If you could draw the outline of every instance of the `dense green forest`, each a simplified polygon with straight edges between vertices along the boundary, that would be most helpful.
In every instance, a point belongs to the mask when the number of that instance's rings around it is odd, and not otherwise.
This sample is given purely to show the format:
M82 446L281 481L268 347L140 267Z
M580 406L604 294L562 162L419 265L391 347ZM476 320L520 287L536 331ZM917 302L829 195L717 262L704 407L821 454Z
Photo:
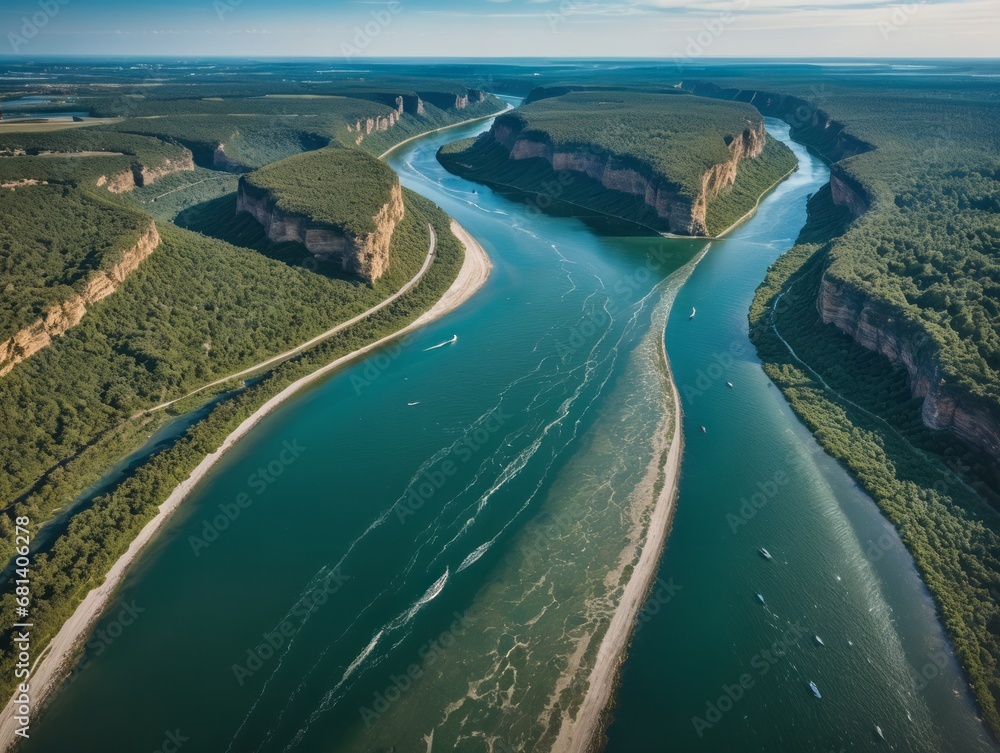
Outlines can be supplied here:
M352 97L327 95L297 95L184 99L111 98L90 100L94 114L127 119L100 128L127 133L153 136L183 145L192 150L199 165L218 168L215 159L215 148L222 144L231 169L242 170L257 168L291 155L333 144L357 147L360 136L362 147L377 154L402 139L462 120L494 113L503 107L492 97L462 109L444 108L421 100L421 112L405 110L407 90L351 89ZM389 129L367 132L366 121L370 119L386 120L397 115L396 98L403 98L404 116ZM454 99L455 93L448 93L444 99ZM376 146L365 144L374 139Z
M150 224L149 218L139 212L66 186L50 185L35 185L0 191L0 276L4 283L0 307L0 341L5 340L24 327L38 320L50 307L62 303L79 292L94 272L108 269L120 261L124 251L133 246Z
M752 107L737 104L733 109L719 108L714 100L683 95L600 90L571 92L544 98L497 118L497 125L518 134L520 138L544 143L556 149L580 151L582 160L613 157L616 168L632 169L693 204L702 191L706 171L731 159L729 144L746 131L762 129L761 117ZM442 147L438 159L452 172L505 189L544 195L548 204L552 200L581 210L612 215L657 230L670 230L670 218L660 217L644 196L606 188L600 181L576 171L554 171L539 159L510 160L508 149L487 136L474 141L465 140ZM768 139L760 156L740 162L735 183L708 197L705 220L710 234L721 233L753 208L760 196L794 168L795 159L782 143Z
M326 122L322 143L347 130L347 119L399 112L381 103L395 88L348 87L365 98L300 96L294 88L247 85L245 98L219 99L217 84L152 87L133 85L108 95L108 88L81 86L71 107L92 107L126 119L115 125L156 124L147 130L168 140L105 126L47 132L11 131L0 134L0 180L41 180L55 185L30 185L0 193L5 222L2 229L4 301L2 331L14 332L54 302L64 300L94 270L113 263L154 215L160 222L161 245L112 296L94 305L78 326L1 378L0 499L6 512L0 519L5 532L11 515L27 512L40 524L154 428L157 420L127 421L137 412L289 348L374 305L408 281L421 266L427 250L426 226L408 212L392 236L390 272L371 285L343 277L296 244L272 244L246 215L235 215L236 175L203 167L158 176L156 182L115 195L100 186L99 177L190 160L190 152L170 136L197 122L206 145L214 146L236 119L254 125L242 129L254 134L249 162L262 162L321 145L297 140L305 131L285 125L297 115ZM319 217L361 229L371 221L373 196L381 206L396 178L388 167L360 149L332 147L297 156L289 167L258 175L278 187L296 187L297 179L312 174L314 191L302 198ZM418 132L502 108L498 100L488 98L462 109L425 105L422 113L404 114L392 130L379 132L379 150ZM440 88L442 105L466 95L468 90L448 83ZM217 237L186 231L166 222L185 210L184 224ZM391 99L418 95L404 85ZM351 214L360 200L366 211ZM417 199L406 192L407 207Z
M119 173L130 171L135 167L162 167L169 162L180 163L190 159L189 151L177 144L167 143L161 140L137 135L111 133L90 127L41 133L23 132L0 132L0 182L33 179L93 188L101 176L108 178Z
M707 98L617 91L573 92L527 105L498 119L529 138L536 136L557 148L583 146L634 162L670 179L692 196L701 191L703 174L710 168L729 159L728 142L748 129L759 129L762 125L761 117L753 107L741 104L726 106Z
M670 82L700 95L744 102L789 123L792 135L834 164L841 204L835 206L829 186L812 198L808 223L794 248L773 266L750 311L751 332L766 370L825 448L854 474L900 532L932 592L991 728L1000 735L1000 668L1000 621L995 596L1000 590L1000 519L995 512L1000 479L995 458L945 432L926 429L921 414L923 398L913 398L906 369L860 346L834 326L821 324L816 306L822 275L886 310L901 339L915 349L916 358L938 366L936 387L946 394L982 406L985 414L999 419L1000 269L1000 100L988 76L946 77L914 72L904 77L887 65L864 70L824 69L804 63L780 67L721 63L691 71L646 66L600 73L564 70L545 79L520 82L536 101L594 84L647 91ZM779 330L809 367L794 359L771 328L771 308L782 295L775 318ZM838 394L823 389L819 376Z
M904 373L887 369L883 358L862 348L830 325L821 323L814 303L823 267L837 234L850 222L850 216L832 203L828 186L810 202L810 220L795 246L771 267L755 298L750 314L751 337L770 377L823 446L849 469L897 528L932 593L977 698L992 729L1000 729L1000 667L1000 610L994 597L1000 584L1000 518L971 484L984 461L925 429L919 421L919 401L910 401ZM777 333L792 346L797 356L791 355ZM834 391L824 388L820 378Z
M248 186L267 192L275 199L277 207L286 212L303 215L318 223L335 226L359 237L375 231L375 216L390 200L393 188L399 183L394 171L381 161L360 150L345 148L327 148L316 152L292 156L253 172L242 178Z

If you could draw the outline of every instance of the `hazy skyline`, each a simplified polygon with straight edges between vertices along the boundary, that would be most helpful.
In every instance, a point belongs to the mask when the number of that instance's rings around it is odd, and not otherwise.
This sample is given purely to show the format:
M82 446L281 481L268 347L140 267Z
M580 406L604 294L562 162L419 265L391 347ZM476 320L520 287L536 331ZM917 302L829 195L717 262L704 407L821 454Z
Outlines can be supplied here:
M384 57L388 56L683 57L994 57L1000 24L1000 3L990 0L927 1L902 5L881 0L743 0L697 3L680 0L645 0L641 2L586 2L570 0L358 0L330 3L294 0L279 5L265 0L176 0L167 7L126 0L12 0L0 13L0 30L5 38L0 55L34 56L63 54Z

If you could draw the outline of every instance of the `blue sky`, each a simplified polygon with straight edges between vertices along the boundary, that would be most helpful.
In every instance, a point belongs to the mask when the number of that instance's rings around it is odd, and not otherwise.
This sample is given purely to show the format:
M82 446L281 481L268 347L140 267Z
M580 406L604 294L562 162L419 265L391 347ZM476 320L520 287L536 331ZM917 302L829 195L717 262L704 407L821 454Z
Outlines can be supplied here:
M998 56L996 40L1000 37L1000 3L996 0L929 0L902 4L876 0L638 0L626 2L590 0L283 0L4 0L0 9L0 55L15 53L21 56L60 54L312 56L351 57L375 56L695 57L933 57Z

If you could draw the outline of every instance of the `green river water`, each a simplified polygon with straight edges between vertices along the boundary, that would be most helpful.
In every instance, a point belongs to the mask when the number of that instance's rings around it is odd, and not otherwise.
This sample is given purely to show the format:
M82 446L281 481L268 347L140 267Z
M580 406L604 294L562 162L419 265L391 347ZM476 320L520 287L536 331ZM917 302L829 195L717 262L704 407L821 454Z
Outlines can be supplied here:
M217 465L138 563L91 640L80 666L33 729L27 752L169 751L180 735L184 752L544 751L580 702L593 657L636 556L669 426L661 353L663 332L683 405L685 447L677 513L654 589L624 667L608 734L610 751L946 751L992 750L911 560L871 502L817 446L763 375L746 336L746 310L767 265L789 247L804 221L806 196L827 181L827 168L795 144L801 168L766 199L755 217L721 242L601 234L577 219L556 217L446 173L433 158L439 145L489 127L483 122L424 137L388 157L406 185L437 202L483 243L496 265L485 288L459 310L300 395L270 415ZM787 141L787 126L769 120L772 134ZM226 517L241 493L251 502ZM807 681L815 680L824 698L814 699Z

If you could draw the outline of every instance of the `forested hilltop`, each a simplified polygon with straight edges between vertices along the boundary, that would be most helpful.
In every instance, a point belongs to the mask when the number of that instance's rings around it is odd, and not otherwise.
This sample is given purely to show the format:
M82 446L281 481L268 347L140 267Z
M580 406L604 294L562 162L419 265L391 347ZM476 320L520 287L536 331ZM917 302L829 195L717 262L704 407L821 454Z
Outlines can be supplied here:
M450 285L461 265L462 250L441 210L400 187L397 175L376 156L412 135L502 110L501 102L460 82L386 77L375 85L353 80L317 86L284 79L271 85L211 79L173 85L154 82L110 68L103 74L52 76L34 85L0 83L0 290L4 290L0 315L0 527L3 691L10 693L13 676L11 644L13 521L21 515L31 520L34 644L39 652L179 482L251 412L297 378L403 327L432 305ZM238 202L240 176L310 220L335 226L378 256L378 273L344 264L342 235L286 237ZM370 309L414 279L427 262L434 227L437 250L419 281L384 309L286 360L253 368ZM87 116L59 117L62 109L87 112ZM127 468L107 473L127 456ZM38 108L56 116L33 117Z
M743 104L726 104L669 90L657 93L605 90L538 92L528 104L498 117L491 130L474 141L457 142L441 149L438 160L450 171L503 188L534 193L590 212L602 212L661 231L690 235L713 235L721 233L753 209L762 194L794 168L794 158L784 144L768 139L759 112Z

